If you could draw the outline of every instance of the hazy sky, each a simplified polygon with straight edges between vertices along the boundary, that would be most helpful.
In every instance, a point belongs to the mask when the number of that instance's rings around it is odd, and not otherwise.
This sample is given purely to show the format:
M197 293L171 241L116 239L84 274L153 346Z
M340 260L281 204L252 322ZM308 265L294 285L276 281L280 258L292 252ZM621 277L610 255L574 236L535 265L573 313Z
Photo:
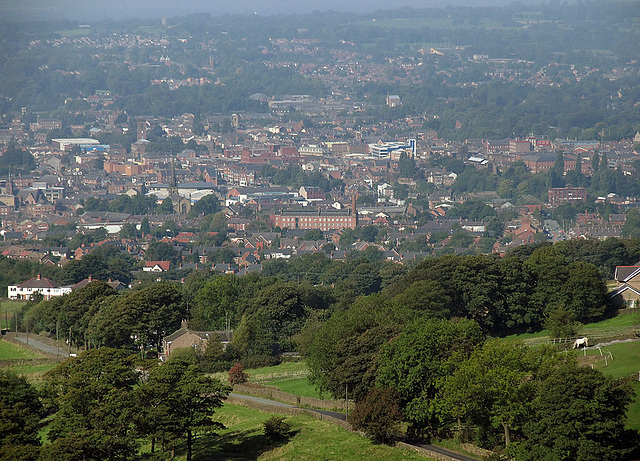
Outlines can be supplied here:
M359 12L372 12L383 9L391 9L407 6L418 8L439 7L468 5L473 6L502 5L509 4L513 0L356 0L209 0L0 0L0 19L16 20L35 19L39 20L50 19L71 19L81 21L94 21L106 18L116 20L128 18L154 18L180 16L192 13L209 13L215 16L227 13L236 14L256 14L263 15L301 13L307 13L315 10L324 11L329 10ZM523 3L539 3L535 0L530 0Z

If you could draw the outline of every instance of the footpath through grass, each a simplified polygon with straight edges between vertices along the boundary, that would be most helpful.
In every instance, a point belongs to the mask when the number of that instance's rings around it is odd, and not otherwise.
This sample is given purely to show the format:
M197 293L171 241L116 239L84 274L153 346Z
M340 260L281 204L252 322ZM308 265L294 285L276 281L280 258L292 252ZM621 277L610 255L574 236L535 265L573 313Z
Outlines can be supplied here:
M226 403L223 407L216 412L217 419L227 427L216 435L196 439L193 456L193 461L238 460L318 460L335 459L344 460L383 459L388 461L397 460L425 460L426 458L415 453L383 445L376 445L364 437L347 431L333 424L304 415L287 416L286 421L291 424L292 435L286 442L273 442L263 434L262 423L275 414L256 410L240 405ZM181 453L180 460L186 459L185 454Z

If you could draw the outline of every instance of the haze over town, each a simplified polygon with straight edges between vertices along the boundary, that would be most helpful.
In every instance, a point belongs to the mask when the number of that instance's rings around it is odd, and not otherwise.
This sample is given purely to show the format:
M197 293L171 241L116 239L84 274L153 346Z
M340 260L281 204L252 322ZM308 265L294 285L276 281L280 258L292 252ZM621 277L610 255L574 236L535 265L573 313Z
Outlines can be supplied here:
M625 461L640 458L640 340L640 4L636 1L465 2L155 1L0 1L0 294L0 448L0 461L288 459L431 459L444 451L454 459Z

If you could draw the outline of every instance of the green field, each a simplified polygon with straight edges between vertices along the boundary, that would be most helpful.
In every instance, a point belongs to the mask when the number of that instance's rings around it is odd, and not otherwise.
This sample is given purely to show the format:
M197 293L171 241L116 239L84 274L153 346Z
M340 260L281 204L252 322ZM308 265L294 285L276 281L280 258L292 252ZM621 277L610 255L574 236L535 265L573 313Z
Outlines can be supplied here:
M620 343L602 347L603 356L600 355L600 351L592 349L585 352L588 357L594 357L596 361L593 366L599 369L605 374L618 378L628 376L632 374L637 375L640 370L640 342L632 342L628 343ZM613 358L606 357L610 352ZM579 353L579 357L584 355Z
M298 361L286 362L274 366L251 369L246 369L245 372L248 376L250 382L265 383L263 382L279 379L286 379L298 377L302 375L306 375L308 371L306 364L302 359ZM228 381L228 372L218 372L211 375L223 381Z
M635 401L631 403L628 408L627 415L628 416L627 427L631 429L640 430L640 382L635 382L633 385L636 393L636 397Z
M41 383L45 373L56 366L58 362L54 360L47 359L39 353L28 348L17 345L4 340L0 340L0 370L9 372L26 377L31 382L37 385Z
M42 375L56 366L57 362L50 361L52 362L40 363L27 363L21 362L14 365L4 366L0 368L0 369L9 371L15 374L24 376L32 382L42 380Z
M26 360L33 359L42 358L43 356L29 349L21 347L12 343L2 340L0 340L0 360Z
M300 379L277 380L264 382L266 385L275 387L284 392L300 396L321 399L329 399L332 397L327 393L321 393L316 390L315 386L310 383L307 378L298 378Z
M303 415L287 416L287 420L291 425L293 434L287 443L274 443L262 434L262 423L274 414L256 410L239 405L225 404L215 415L227 427L214 436L201 438L196 440L193 457L193 461L216 460L324 460L328 459L351 460L374 459L397 460L425 460L426 458L417 454L382 445L376 445L364 437L347 431L333 424ZM179 459L186 459L185 453L179 453Z
M326 393L322 393L318 392L313 384L309 383L307 377L309 372L305 362L302 359L294 362L285 362L276 366L245 370L249 376L249 381L275 387L284 392L301 396L322 399L329 399L330 395Z
M630 332L634 326L640 326L640 310L636 311L626 312L600 322L582 325L578 331L578 335L588 336L597 336L608 335L612 336L626 334ZM530 343L535 344L541 342L546 342L549 338L549 332L545 330L533 333L527 333L515 335L510 335L505 339L516 339L525 342L525 344Z
M270 367L265 367L245 370L247 374L249 374L251 382L264 379L268 379L272 376L277 375L289 375L297 373L305 373L309 371L304 360L297 360L299 361L284 362L278 365Z

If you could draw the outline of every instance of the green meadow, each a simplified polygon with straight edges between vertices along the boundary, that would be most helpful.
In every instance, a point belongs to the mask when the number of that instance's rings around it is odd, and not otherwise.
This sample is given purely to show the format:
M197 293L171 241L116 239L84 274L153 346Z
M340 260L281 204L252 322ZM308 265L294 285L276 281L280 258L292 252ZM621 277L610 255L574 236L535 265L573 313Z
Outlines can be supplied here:
M425 460L425 457L412 452L384 445L377 445L361 435L349 432L333 424L304 415L287 416L286 420L291 426L291 435L289 439L281 442L274 442L263 434L262 423L275 414L256 410L240 405L226 403L216 413L217 419L225 425L225 429L220 431L216 435L199 438L195 441L193 461L238 460L317 460L337 459L342 460L383 459L390 461L395 460ZM179 453L178 459L186 459L186 455Z

